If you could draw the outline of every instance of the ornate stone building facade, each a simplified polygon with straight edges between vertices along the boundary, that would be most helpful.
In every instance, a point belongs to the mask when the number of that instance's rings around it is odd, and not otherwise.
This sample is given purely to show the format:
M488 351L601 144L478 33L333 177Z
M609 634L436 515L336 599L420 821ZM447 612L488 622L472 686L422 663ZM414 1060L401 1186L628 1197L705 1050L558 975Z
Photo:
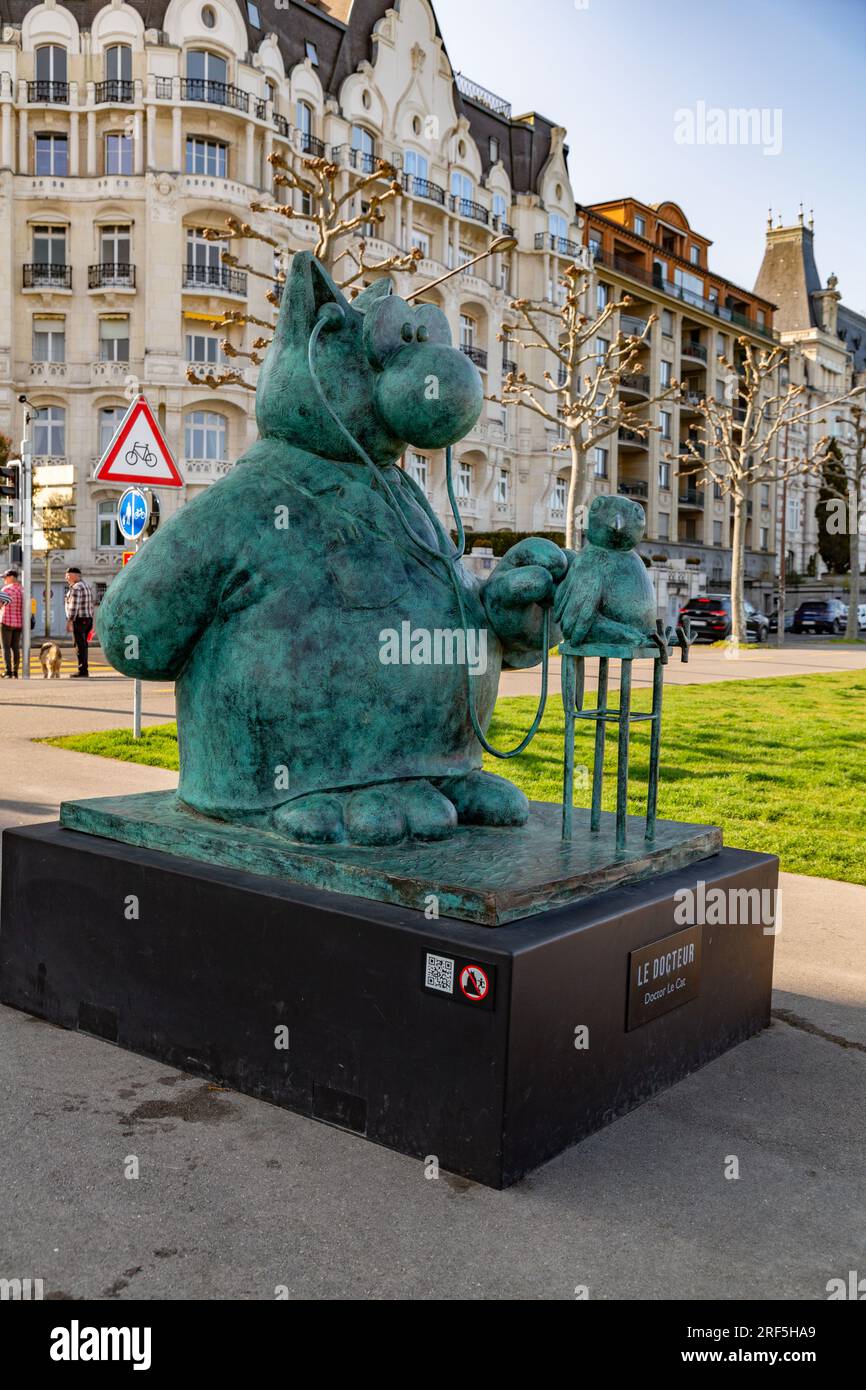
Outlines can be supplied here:
M630 199L582 208L570 180L565 130L535 113L515 115L506 101L453 72L430 0L317 0L261 0L49 0L37 5L0 0L0 430L17 439L22 426L17 396L25 392L35 408L36 483L41 496L65 507L62 553L100 587L118 570L123 545L112 520L116 495L92 480L93 467L133 394L147 393L186 479L180 495L160 493L164 515L224 474L255 436L251 392L237 386L212 390L187 381L187 367L214 368L221 352L211 321L233 308L267 319L275 264L269 246L249 241L241 248L256 275L223 265L220 242L206 238L270 191L269 154L327 154L340 167L341 189L349 190L384 157L397 167L403 191L369 238L371 254L420 249L418 274L399 278L401 290L418 289L507 236L517 244L430 292L495 396L510 365L500 338L514 296L555 302L561 271L574 260L595 268L590 294L633 295L632 318L658 313L640 375L657 387L669 370L696 391L715 389L713 354L737 330L767 341L773 330L773 304L718 277L707 266L708 243L673 203L649 208ZM567 456L554 450L558 434L525 410L488 403L476 429L455 452L455 479L466 530L562 531ZM626 490L648 509L647 556L654 554L660 612L669 613L704 584L724 584L730 572L727 506L714 498L701 507L664 464L668 441L652 437L648 447L614 438L596 464L599 490ZM774 572L775 498L756 498L748 568L757 592ZM442 456L410 453L404 461L448 520ZM688 401L656 421L676 441L690 425ZM313 246L314 228L302 218L290 225L296 246ZM258 329L234 328L227 334L236 348L248 348ZM284 220L261 215L258 228L285 239ZM641 383L624 389L639 400Z
M794 225L768 225L764 256L755 289L777 303L776 325L780 342L788 349L790 380L805 385L809 404L818 406L850 390L853 384L866 380L866 318L844 305L833 274L824 286L815 263L813 224L806 225L802 213ZM788 570L802 576L810 572L819 578L825 570L818 551L819 527L827 517L817 506L820 479L812 475L791 481L786 489L784 516L780 505L778 520L778 547L785 550ZM816 415L790 439L791 453L812 454L819 439L828 434L844 439L851 431L846 429L847 409L836 406ZM861 540L861 570L866 566L866 533Z

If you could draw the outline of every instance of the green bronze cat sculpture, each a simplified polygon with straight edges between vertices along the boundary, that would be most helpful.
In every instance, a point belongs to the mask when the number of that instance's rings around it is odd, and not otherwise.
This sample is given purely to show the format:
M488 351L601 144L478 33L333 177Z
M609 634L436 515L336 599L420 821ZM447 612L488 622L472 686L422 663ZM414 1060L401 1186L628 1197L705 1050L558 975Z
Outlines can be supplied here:
M534 537L516 545L483 583L452 557L455 549L420 488L397 464L407 445L438 450L462 438L480 417L482 381L472 360L452 346L447 319L435 305L411 306L394 294L390 281L377 281L350 304L313 256L302 252L293 258L275 333L258 383L256 409L260 438L228 474L169 520L112 583L98 612L97 634L111 665L132 677L176 681L181 803L204 816L275 829L297 842L372 845L447 838L458 823L518 826L526 820L529 802L513 784L481 771L482 751L469 714L465 662L471 659L476 718L485 731L493 711L501 666L528 667L542 659L544 619L570 558L550 540Z

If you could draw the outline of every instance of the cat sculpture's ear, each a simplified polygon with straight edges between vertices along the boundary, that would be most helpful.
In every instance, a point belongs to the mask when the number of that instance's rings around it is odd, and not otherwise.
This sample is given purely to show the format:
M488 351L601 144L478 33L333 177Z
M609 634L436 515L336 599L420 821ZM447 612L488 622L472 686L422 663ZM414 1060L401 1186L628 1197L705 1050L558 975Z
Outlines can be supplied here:
M358 312L365 314L382 299L394 294L394 287L390 279L386 277L374 282L363 290L358 295L351 303L351 307Z
M311 252L299 252L294 256L284 289L275 334L275 342L306 344L324 305L335 304L344 312L350 311L348 302L325 268Z

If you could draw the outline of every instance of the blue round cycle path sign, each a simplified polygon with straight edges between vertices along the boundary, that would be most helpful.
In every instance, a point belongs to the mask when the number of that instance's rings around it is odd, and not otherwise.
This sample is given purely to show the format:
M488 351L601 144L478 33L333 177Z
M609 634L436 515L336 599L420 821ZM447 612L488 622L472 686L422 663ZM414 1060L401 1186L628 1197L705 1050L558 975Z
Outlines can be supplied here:
M126 490L121 497L117 509L117 525L124 538L128 540L136 540L141 536L148 522L150 509L147 497L141 489L133 487Z

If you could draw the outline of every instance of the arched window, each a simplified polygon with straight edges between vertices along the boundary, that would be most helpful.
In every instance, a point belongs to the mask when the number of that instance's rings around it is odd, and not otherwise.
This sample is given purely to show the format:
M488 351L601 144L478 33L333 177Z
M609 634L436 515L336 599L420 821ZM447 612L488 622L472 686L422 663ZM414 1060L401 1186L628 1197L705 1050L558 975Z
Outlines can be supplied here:
M372 133L362 126L353 125L351 131L351 146L353 153L353 165L362 172L369 173L373 172L376 166L375 139Z
M456 210L462 214L468 213L468 204L473 203L474 195L474 189L471 177L454 169L451 176L451 193L453 198L457 200Z
M68 99L67 50L59 45L47 44L37 48L35 56L35 100L42 102L60 101L65 103Z
M190 228L187 232L187 256L185 272L185 284L190 286L199 285L227 285L229 281L228 268L223 265L221 260L222 252L228 249L228 243L222 240L214 241L206 239L201 229Z
M117 501L109 499L97 502L97 549L122 549L126 543L117 524Z
M33 414L33 455L40 458L57 457L65 457L65 434L66 412L64 407L53 405L36 409Z
M549 216L549 230L553 243L553 250L562 251L566 249L563 244L567 241L568 228L568 224L565 217L557 213L551 213Z
M222 461L227 458L228 431L228 422L223 415L208 410L195 410L187 414L185 424L185 455L187 459Z
M410 452L408 460L408 472L415 483L424 491L428 490L429 480L429 459L424 455L414 452Z
M429 182L429 163L426 155L410 149L405 151L403 161L404 173L411 178L410 188L412 192L422 192L418 187L419 182L425 185Z
M105 454L126 413L125 407L119 406L101 408L98 413L98 445L100 458Z
M210 102L221 104L225 101L228 72L226 59L209 51L192 49L187 52L186 68L187 84L186 93L187 99Z
M460 345L461 349L474 348L476 340L476 320L470 315L461 312L460 317Z
M130 46L125 44L115 44L106 48L104 58L104 69L105 81L103 92L106 100L126 102L133 100L132 65L132 51Z

